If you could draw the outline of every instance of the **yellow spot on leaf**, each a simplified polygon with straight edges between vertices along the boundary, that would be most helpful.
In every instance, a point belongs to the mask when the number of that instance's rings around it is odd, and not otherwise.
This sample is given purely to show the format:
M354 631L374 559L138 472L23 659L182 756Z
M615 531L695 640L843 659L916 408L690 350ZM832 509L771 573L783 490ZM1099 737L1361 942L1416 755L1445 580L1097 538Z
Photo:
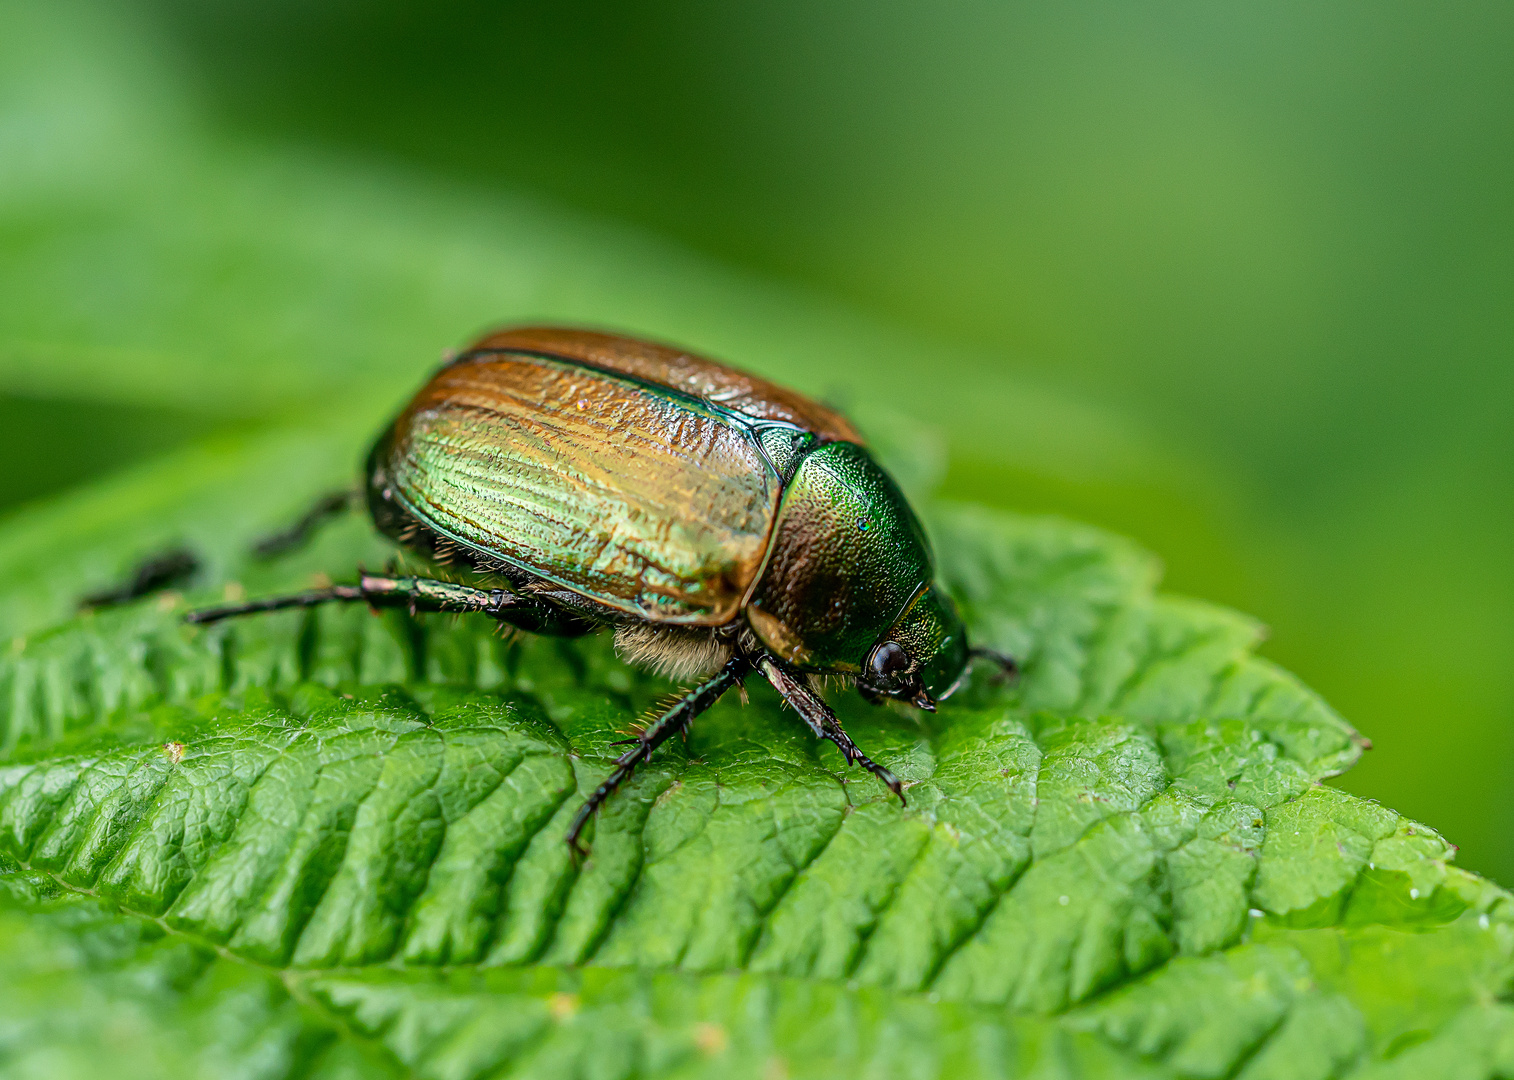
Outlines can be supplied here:
M577 995L564 992L556 992L549 997L548 1002L549 1011L554 1019L561 1022L571 1019L579 1009L580 1002Z
M703 1053L713 1056L722 1052L728 1047L728 1034L722 1025L711 1023L699 1023L694 1026L694 1042Z

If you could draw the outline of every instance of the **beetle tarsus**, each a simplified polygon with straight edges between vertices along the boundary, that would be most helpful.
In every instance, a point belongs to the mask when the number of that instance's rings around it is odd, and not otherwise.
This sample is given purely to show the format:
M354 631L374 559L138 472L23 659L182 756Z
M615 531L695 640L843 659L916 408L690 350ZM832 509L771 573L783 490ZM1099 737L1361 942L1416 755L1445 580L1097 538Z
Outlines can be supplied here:
M253 545L252 554L257 559L268 560L303 546L323 522L346 511L358 502L358 493L357 489L345 489L340 491L330 492L320 497L306 513L292 525L281 531L262 538Z
M852 744L852 763L863 767L870 772L892 792L900 801L902 806L907 806L907 801L904 796L902 783L892 771L874 762ZM842 736L846 737L843 730Z
M311 607L334 601L347 601L364 599L360 587L352 586L332 586L328 588L194 610L185 614L184 619L188 623L202 625L244 615L281 610L297 607Z
M843 754L847 754L847 747L850 747L850 760L852 764L859 765L870 772L892 792L900 800L901 804L907 806L902 783L892 771L874 762L857 748L838 724L836 729L841 739L845 740L845 747L835 736L828 734L824 736L842 747Z
M806 722L817 737L826 739L836 745L849 765L861 765L875 776L905 804L902 783L890 770L874 762L860 750L845 731L829 707L806 683L786 670L770 656L763 656L755 664L763 675Z
M618 757L610 774L585 801L576 814L565 837L566 843L580 854L587 854L579 842L580 835L594 813L633 773L637 764L650 761L653 751L676 731L685 731L696 717L711 706L729 689L740 682L751 670L751 664L745 657L737 656L728 661L721 670L705 682L683 696L643 730L637 738L619 742L614 745L634 744Z

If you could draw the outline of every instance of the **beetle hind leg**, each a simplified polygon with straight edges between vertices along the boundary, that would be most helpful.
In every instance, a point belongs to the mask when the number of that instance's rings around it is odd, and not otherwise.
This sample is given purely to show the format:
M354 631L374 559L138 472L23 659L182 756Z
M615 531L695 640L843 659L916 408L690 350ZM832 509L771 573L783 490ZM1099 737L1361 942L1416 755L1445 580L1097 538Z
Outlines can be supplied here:
M208 624L231 618L268 611L313 607L332 602L365 602L374 607L407 607L413 612L423 611L462 614L482 614L498 619L514 621L540 612L542 619L559 617L541 601L504 589L485 590L433 579L362 574L356 585L333 585L325 588L194 610L185 615L185 621L195 624Z
M697 716L715 703L723 693L734 685L738 685L752 667L747 660L738 656L731 659L711 678L683 696L664 712L634 739L626 740L632 746L616 759L611 773L585 801L573 819L565 840L576 852L584 853L578 842L581 832L595 812L631 775L638 764L649 761L654 750L675 732L685 731Z
M848 764L860 765L879 779L900 801L902 805L907 805L901 781L892 771L868 758L853 742L831 710L807 683L793 676L770 657L764 656L755 663L763 675L806 722L817 736L832 742L839 748Z

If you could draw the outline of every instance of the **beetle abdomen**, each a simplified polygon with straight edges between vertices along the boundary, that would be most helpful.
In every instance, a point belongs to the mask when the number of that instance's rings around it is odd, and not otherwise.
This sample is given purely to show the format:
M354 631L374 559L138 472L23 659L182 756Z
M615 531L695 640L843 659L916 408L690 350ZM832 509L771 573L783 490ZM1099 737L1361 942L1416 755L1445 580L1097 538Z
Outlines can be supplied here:
M395 423L382 464L395 498L424 525L459 544L617 609L653 621L719 626L732 620L762 561L782 486L749 421L685 395L566 361L513 353L470 356L439 371Z

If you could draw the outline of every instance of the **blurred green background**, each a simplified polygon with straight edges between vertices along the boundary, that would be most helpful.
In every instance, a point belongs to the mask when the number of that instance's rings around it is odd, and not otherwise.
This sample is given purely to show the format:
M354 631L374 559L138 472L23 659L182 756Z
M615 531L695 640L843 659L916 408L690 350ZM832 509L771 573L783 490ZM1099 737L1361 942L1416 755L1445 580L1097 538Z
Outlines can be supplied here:
M344 378L364 402L387 400L488 318L541 314L630 326L686 341L847 401L912 411L944 434L947 493L1020 509L1057 511L1134 535L1166 558L1169 587L1242 607L1273 628L1266 653L1304 677L1377 743L1340 785L1430 822L1463 847L1462 863L1514 883L1514 559L1514 9L1505 4L890 3L533 3L247 0L30 5L4 0L0 68L0 505L14 508L197 435L297 404L341 405ZM524 267L489 306L498 266Z

